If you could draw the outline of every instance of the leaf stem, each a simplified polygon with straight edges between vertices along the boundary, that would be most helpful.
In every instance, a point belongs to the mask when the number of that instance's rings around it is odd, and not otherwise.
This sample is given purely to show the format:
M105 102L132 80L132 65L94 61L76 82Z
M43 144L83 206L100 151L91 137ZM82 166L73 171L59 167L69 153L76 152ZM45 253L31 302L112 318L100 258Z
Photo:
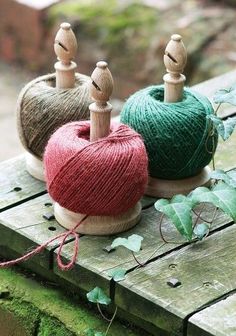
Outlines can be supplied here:
M159 230L160 236L163 241L163 242L169 244L167 243L174 244L181 244L184 242L182 241L167 241L164 237L164 236L162 232L162 226L164 215L165 214L162 214L159 225Z
M110 321L105 333L105 336L107 336L109 330L112 324L112 322L113 322L116 315L118 309L116 305L115 311Z
M213 223L212 222L212 219L211 221L207 220L200 216L201 212L199 214L193 209L192 208L193 213L197 216L198 216L199 219L209 224Z
M201 214L205 207L205 204L203 204L198 214L197 215L196 213L197 217L193 226L193 230L195 228L199 219L201 219Z
M144 263L142 263L138 260L133 251L132 250L132 255L135 261L137 262L138 266L142 267L146 264Z
M148 258L142 265L143 266L137 265L136 269L137 269L146 265L151 258L155 255L157 251L163 247L166 243L165 242L159 246L155 250Z
M106 317L103 313L101 309L100 305L97 301L97 306L98 310L102 317L102 318L108 322L112 321Z
M214 112L214 113L217 117L217 113L222 104L223 103L219 103L215 111Z

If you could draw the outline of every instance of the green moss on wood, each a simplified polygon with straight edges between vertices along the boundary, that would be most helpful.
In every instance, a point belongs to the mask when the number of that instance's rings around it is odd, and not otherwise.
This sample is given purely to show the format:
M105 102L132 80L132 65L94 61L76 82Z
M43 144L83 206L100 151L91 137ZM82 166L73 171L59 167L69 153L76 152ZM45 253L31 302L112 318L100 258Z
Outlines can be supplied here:
M24 302L20 299L12 298L14 299L0 300L0 308L4 310L7 317L10 312L9 319L12 315L12 323L14 323L16 327L16 329L22 329L22 327L25 331L25 334L30 336L34 335L37 323L39 319L40 314L38 309L36 308L31 304ZM9 323L8 318L6 318L6 322L4 323ZM0 311L0 314L4 313Z
M24 320L28 326L32 324L32 329L38 317L45 317L42 322L39 336L57 336L85 335L85 330L91 328L100 331L105 331L108 323L101 319L99 315L95 311L89 309L87 305L81 301L75 302L69 295L65 295L61 290L53 288L49 288L32 279L19 274L10 269L0 269L0 280L1 278L0 290L8 290L10 295L8 299L0 300L0 304L4 305L8 310L13 312L20 320ZM138 336L143 335L143 332L137 331L126 327L116 320L111 328L110 334L113 336ZM57 325L58 335L54 332L47 335L46 331L54 326ZM64 331L68 332L64 335Z
M37 336L75 336L75 333L73 333L69 331L65 327L64 325L63 325L55 319L50 318L46 316L45 316L41 318L41 320L38 333Z

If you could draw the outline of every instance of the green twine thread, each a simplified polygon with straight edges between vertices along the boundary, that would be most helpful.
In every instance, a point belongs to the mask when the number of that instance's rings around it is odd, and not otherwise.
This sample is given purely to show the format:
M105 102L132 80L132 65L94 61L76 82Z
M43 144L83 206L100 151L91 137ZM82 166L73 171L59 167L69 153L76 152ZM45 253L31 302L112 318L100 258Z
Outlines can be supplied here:
M181 179L196 175L210 162L216 149L218 138L218 134L213 129L212 121L206 116L214 113L212 106L207 98L186 88L184 90L182 102L172 103L164 103L164 87L162 86L151 86L141 90L132 95L127 101L124 106L121 113L121 122L127 124L142 135L149 157L149 172L152 177L167 179Z

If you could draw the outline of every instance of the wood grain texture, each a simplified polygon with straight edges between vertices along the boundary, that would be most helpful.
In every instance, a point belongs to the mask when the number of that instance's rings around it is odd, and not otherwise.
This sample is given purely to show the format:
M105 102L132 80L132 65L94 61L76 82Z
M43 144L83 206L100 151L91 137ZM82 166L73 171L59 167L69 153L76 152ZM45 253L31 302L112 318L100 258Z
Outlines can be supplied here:
M45 184L42 182L37 180L30 176L26 170L24 155L0 163L0 211L1 211L20 202L26 201L32 197L34 197L45 192Z
M235 244L236 224L229 227L208 237L205 241L196 243L174 252L150 264L127 275L126 279L116 285L116 290L115 301L118 306L135 315L148 321L159 329L178 335L182 335L183 331L183 320L190 314L209 302L216 299L221 296L236 288L236 272L235 265L236 261ZM167 281L171 278L176 278L181 282L181 286L173 288L167 285Z
M58 234L66 231L54 220L48 220L42 217L53 213L52 204L47 194L42 196L5 211L0 214L0 244L4 252L4 246L5 246L16 254L14 257L18 257L28 252L39 245L44 243ZM47 247L44 252L32 258L32 260L41 267L48 269L51 267L51 252L59 245L59 240L56 240ZM0 254L7 258L9 255Z
M194 315L190 319L188 325L188 329L187 336L193 336L197 335L200 336L236 336L236 294L234 294L224 299Z
M111 237L83 236L80 240L79 255L74 269L69 272L61 272L58 268L55 261L57 249L55 250L54 261L55 268L54 270L55 274L85 290L89 290L98 285L98 284L109 292L111 279L108 273L117 268L122 268L128 271L132 270L137 264L129 251L122 247L117 248L115 251L108 253L102 249L110 245L117 236L126 238L134 233L144 237L141 251L135 254L137 258L141 263L146 262L150 257L152 261L166 253L169 253L178 247L187 243L181 239L181 238L173 225L168 219L164 219L163 224L163 233L166 239L174 241L182 241L178 245L174 244L164 244L161 237L158 229L158 225L160 221L160 214L152 207L142 211L142 217L140 223L134 228L124 233ZM230 218L218 211L214 225L213 230L222 226L231 221ZM63 256L67 262L72 258L74 246L72 242L67 244L63 250ZM205 219L211 219L213 207L208 206L202 214Z

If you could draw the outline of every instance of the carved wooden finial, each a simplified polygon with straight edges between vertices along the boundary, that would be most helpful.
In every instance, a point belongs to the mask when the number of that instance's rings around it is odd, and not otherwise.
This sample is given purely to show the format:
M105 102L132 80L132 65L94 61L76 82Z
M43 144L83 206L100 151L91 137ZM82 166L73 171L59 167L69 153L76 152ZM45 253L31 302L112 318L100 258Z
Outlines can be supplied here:
M104 103L108 102L112 93L113 89L113 79L110 71L106 62L102 61L101 61L96 64L96 67L91 76L92 81L91 88L91 95L94 101L102 103Z
M75 79L75 70L77 66L76 63L72 61L75 56L77 48L77 43L76 38L73 32L69 23L62 23L59 30L56 35L54 45L54 50L57 56L58 61L55 65L56 75L56 87L64 89L66 88L70 88L74 87Z
M182 37L177 34L173 34L169 42L166 47L164 57L164 62L166 69L168 73L164 75L163 79L165 83L165 89L164 102L177 102L182 100L183 89L186 78L182 73L186 64L187 60L187 53L184 45L182 41Z
M113 89L113 79L110 71L106 62L101 61L96 64L96 67L91 76L91 81L92 79L90 90L91 96L95 103L93 103L89 106L90 112L91 125L90 132L90 141L94 141L100 138L106 137L110 132L110 123L112 107L108 102L112 93Z

